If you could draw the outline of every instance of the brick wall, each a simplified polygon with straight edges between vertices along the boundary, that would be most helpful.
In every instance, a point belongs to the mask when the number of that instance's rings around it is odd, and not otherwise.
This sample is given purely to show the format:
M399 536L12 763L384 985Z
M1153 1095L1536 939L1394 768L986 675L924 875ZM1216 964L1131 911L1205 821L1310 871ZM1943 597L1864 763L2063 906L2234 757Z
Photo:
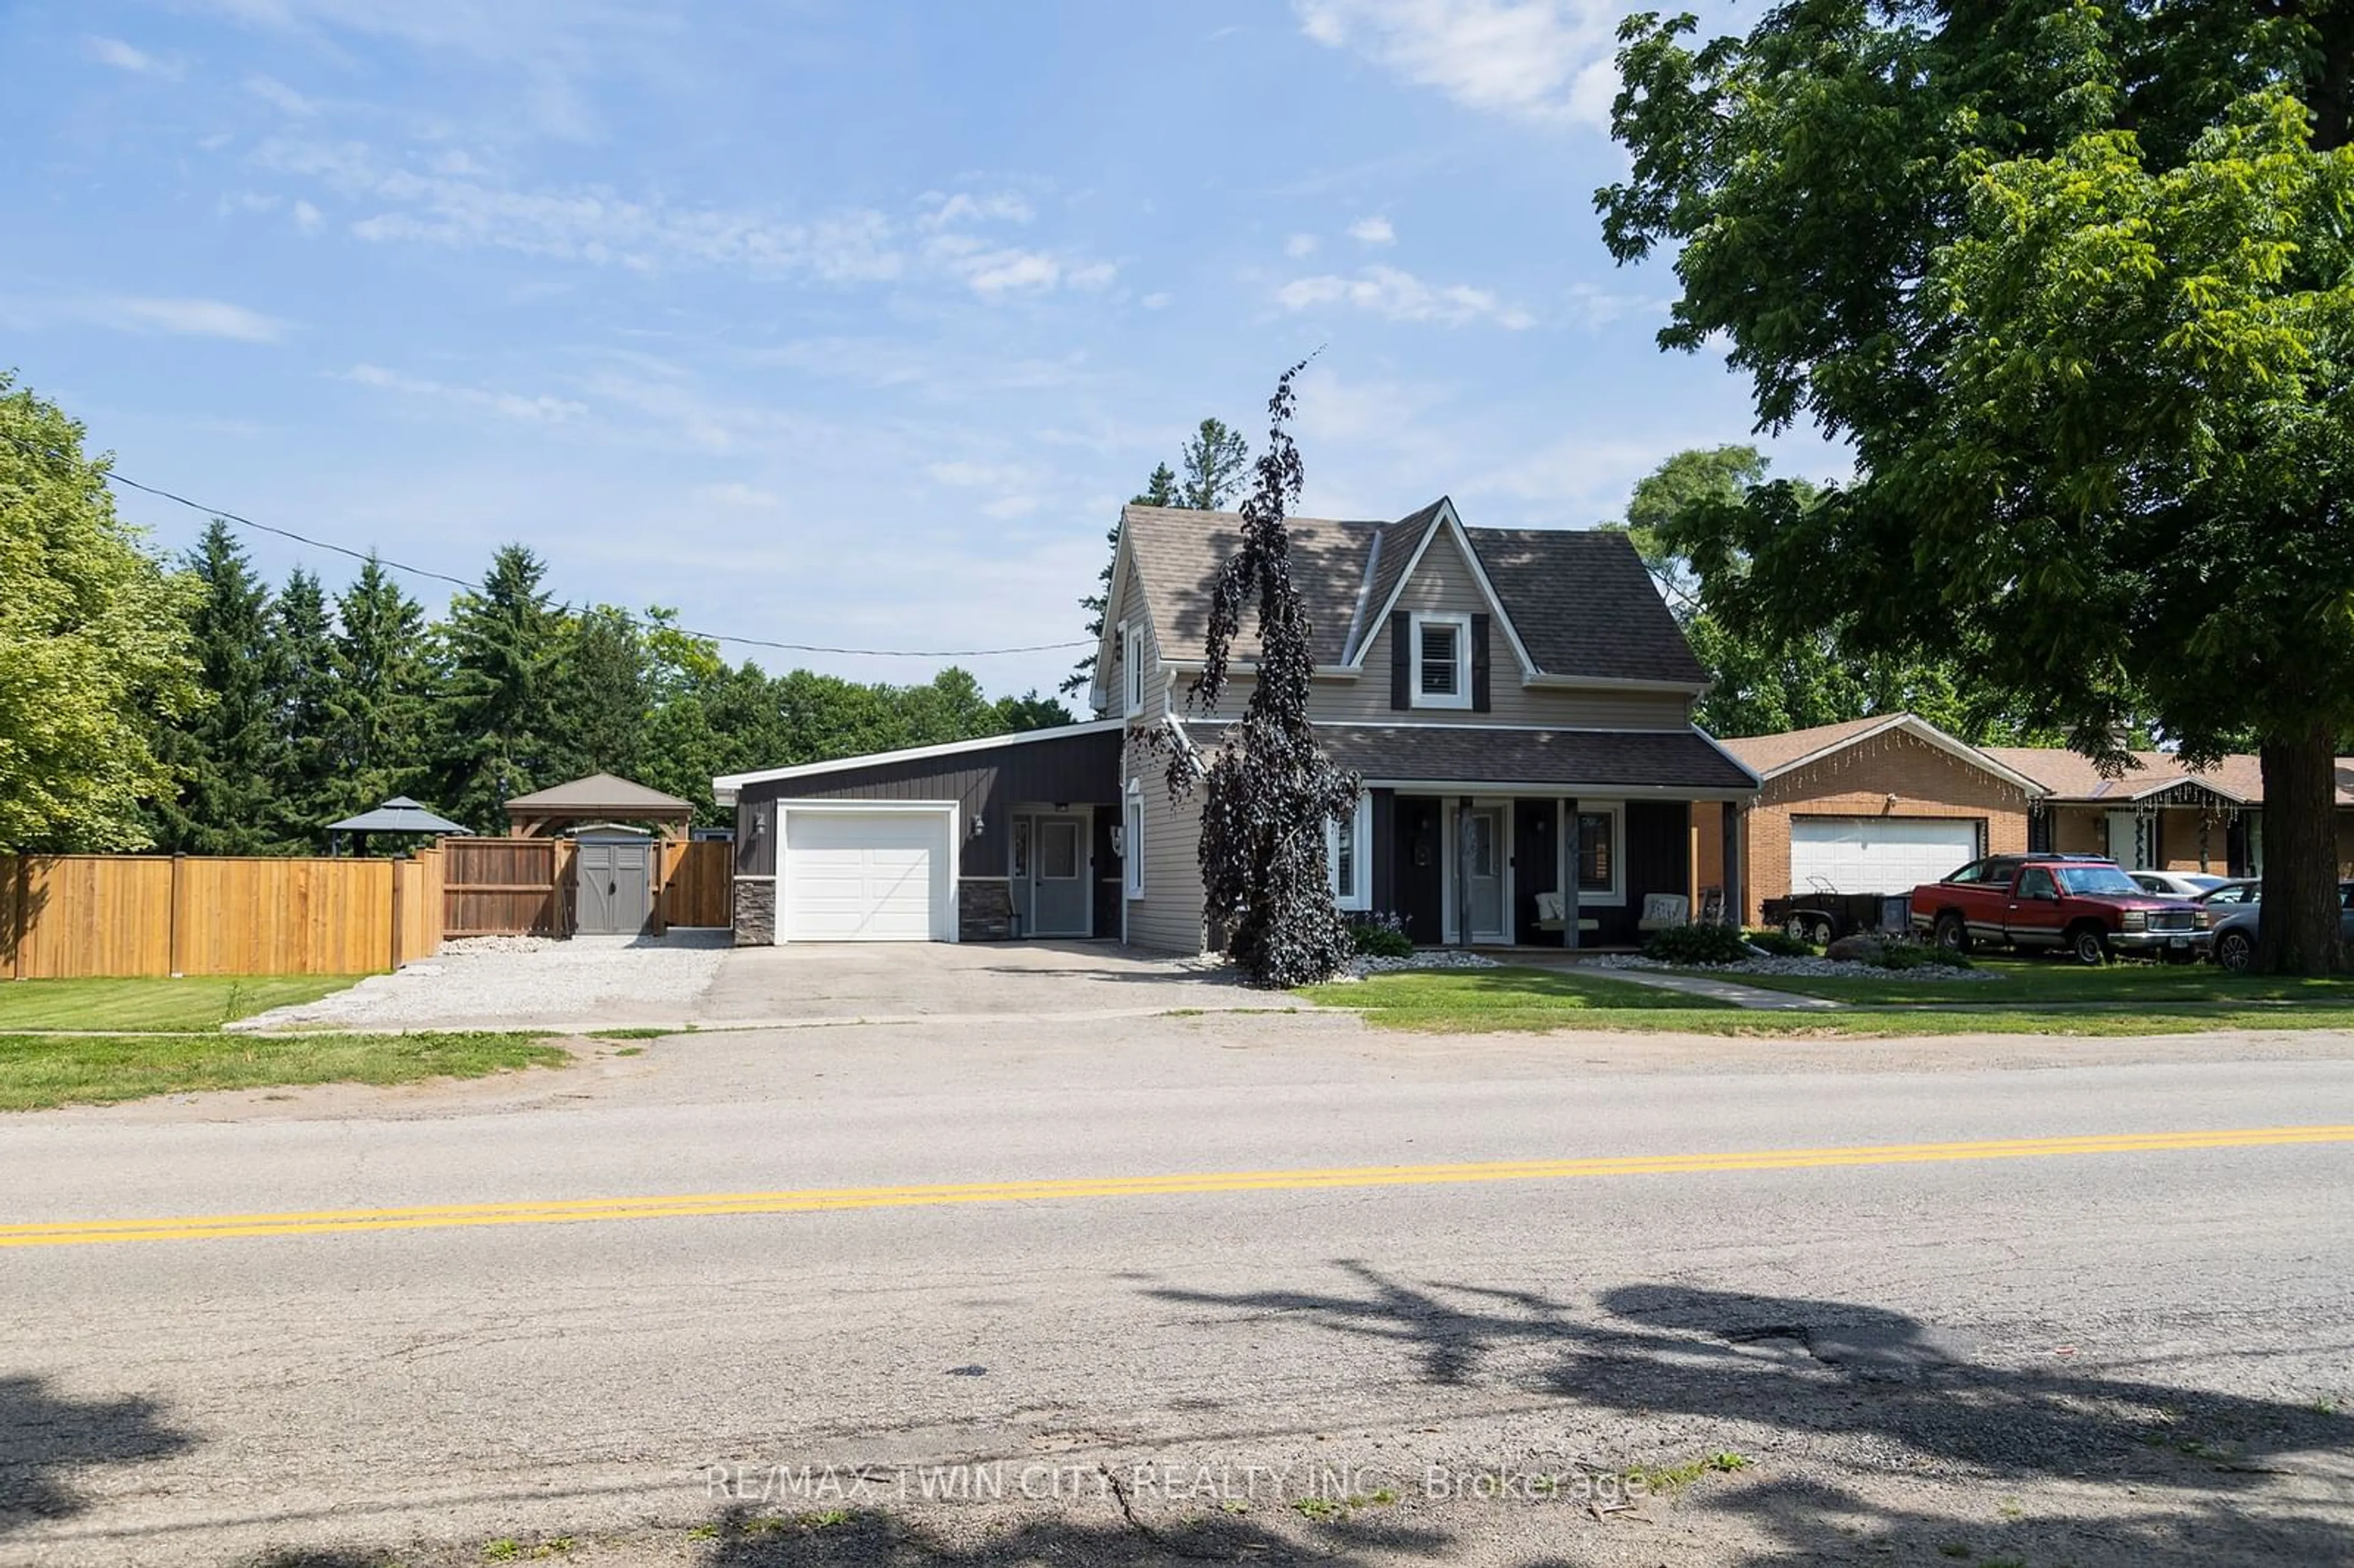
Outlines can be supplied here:
M1746 813L1744 922L1759 922L1763 900L1789 893L1791 821L1794 816L1969 819L1983 823L1982 839L1988 853L2024 853L2027 840L2027 800L2024 791L1909 734L1899 732L1875 737L1768 781L1756 807ZM1699 881L1703 886L1722 884L1720 808L1712 805L1694 808L1699 835Z

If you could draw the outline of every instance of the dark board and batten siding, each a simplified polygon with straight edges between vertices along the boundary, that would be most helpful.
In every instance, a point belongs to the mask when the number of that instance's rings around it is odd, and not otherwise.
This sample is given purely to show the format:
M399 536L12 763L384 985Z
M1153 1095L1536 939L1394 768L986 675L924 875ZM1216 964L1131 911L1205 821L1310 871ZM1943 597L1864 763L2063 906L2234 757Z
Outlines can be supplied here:
M798 778L746 784L738 793L737 874L767 876L776 872L776 802L780 800L958 800L967 833L960 857L960 875L968 878L1004 877L1009 859L1010 816L1015 805L1030 803L1094 805L1100 813L1118 809L1118 775L1123 736L1116 728L1057 739L1025 742L935 758L876 763ZM979 835L970 831L976 814L983 825Z

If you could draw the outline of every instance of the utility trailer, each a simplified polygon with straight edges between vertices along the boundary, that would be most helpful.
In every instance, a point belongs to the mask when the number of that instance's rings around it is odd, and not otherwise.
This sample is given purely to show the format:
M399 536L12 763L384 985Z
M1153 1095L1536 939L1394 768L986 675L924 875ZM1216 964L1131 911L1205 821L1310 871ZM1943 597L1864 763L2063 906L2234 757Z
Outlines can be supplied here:
M1811 879L1809 892L1763 900L1762 912L1766 924L1781 929L1793 938L1822 946L1847 935L1867 932L1908 938L1911 933L1908 893L1841 893L1819 877Z

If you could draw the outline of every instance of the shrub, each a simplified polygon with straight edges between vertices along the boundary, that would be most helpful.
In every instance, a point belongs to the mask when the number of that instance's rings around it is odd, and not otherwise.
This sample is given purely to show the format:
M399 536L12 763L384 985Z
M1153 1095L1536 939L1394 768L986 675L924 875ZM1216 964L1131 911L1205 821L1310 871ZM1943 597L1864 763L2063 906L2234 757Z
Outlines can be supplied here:
M1405 931L1403 917L1394 914L1376 914L1355 916L1351 920L1350 930L1354 952L1362 957L1405 958L1413 954L1413 943Z
M1643 947L1645 956L1658 961L1682 966L1708 966L1737 963L1754 957L1739 930L1727 925L1697 924L1663 929L1651 935Z
M1819 950L1814 945L1776 927L1766 927L1747 931L1744 938L1749 946L1772 957L1804 958L1816 956Z
M1905 942L1890 942L1883 945L1874 962L1882 968L1893 970L1904 970L1925 967L1968 969L1972 967L1968 958L1936 946Z

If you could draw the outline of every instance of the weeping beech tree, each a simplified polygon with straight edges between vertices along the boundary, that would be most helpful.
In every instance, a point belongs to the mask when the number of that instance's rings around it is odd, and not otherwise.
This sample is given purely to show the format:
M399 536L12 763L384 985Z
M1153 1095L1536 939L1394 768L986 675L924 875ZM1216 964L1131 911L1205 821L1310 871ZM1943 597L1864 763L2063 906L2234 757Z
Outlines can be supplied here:
M1335 906L1327 867L1327 829L1353 811L1361 782L1324 755L1307 715L1313 666L1310 619L1292 577L1287 513L1302 491L1302 463L1287 427L1296 407L1294 382L1305 361L1285 371L1268 405L1271 429L1240 514L1239 544L1214 578L1202 670L1188 690L1188 708L1207 715L1215 713L1246 611L1255 607L1260 644L1250 698L1239 723L1205 759L1182 747L1168 748L1167 777L1172 797L1204 796L1198 854L1205 888L1204 919L1227 930L1226 949L1254 986L1282 988L1329 979L1353 951L1348 926Z

